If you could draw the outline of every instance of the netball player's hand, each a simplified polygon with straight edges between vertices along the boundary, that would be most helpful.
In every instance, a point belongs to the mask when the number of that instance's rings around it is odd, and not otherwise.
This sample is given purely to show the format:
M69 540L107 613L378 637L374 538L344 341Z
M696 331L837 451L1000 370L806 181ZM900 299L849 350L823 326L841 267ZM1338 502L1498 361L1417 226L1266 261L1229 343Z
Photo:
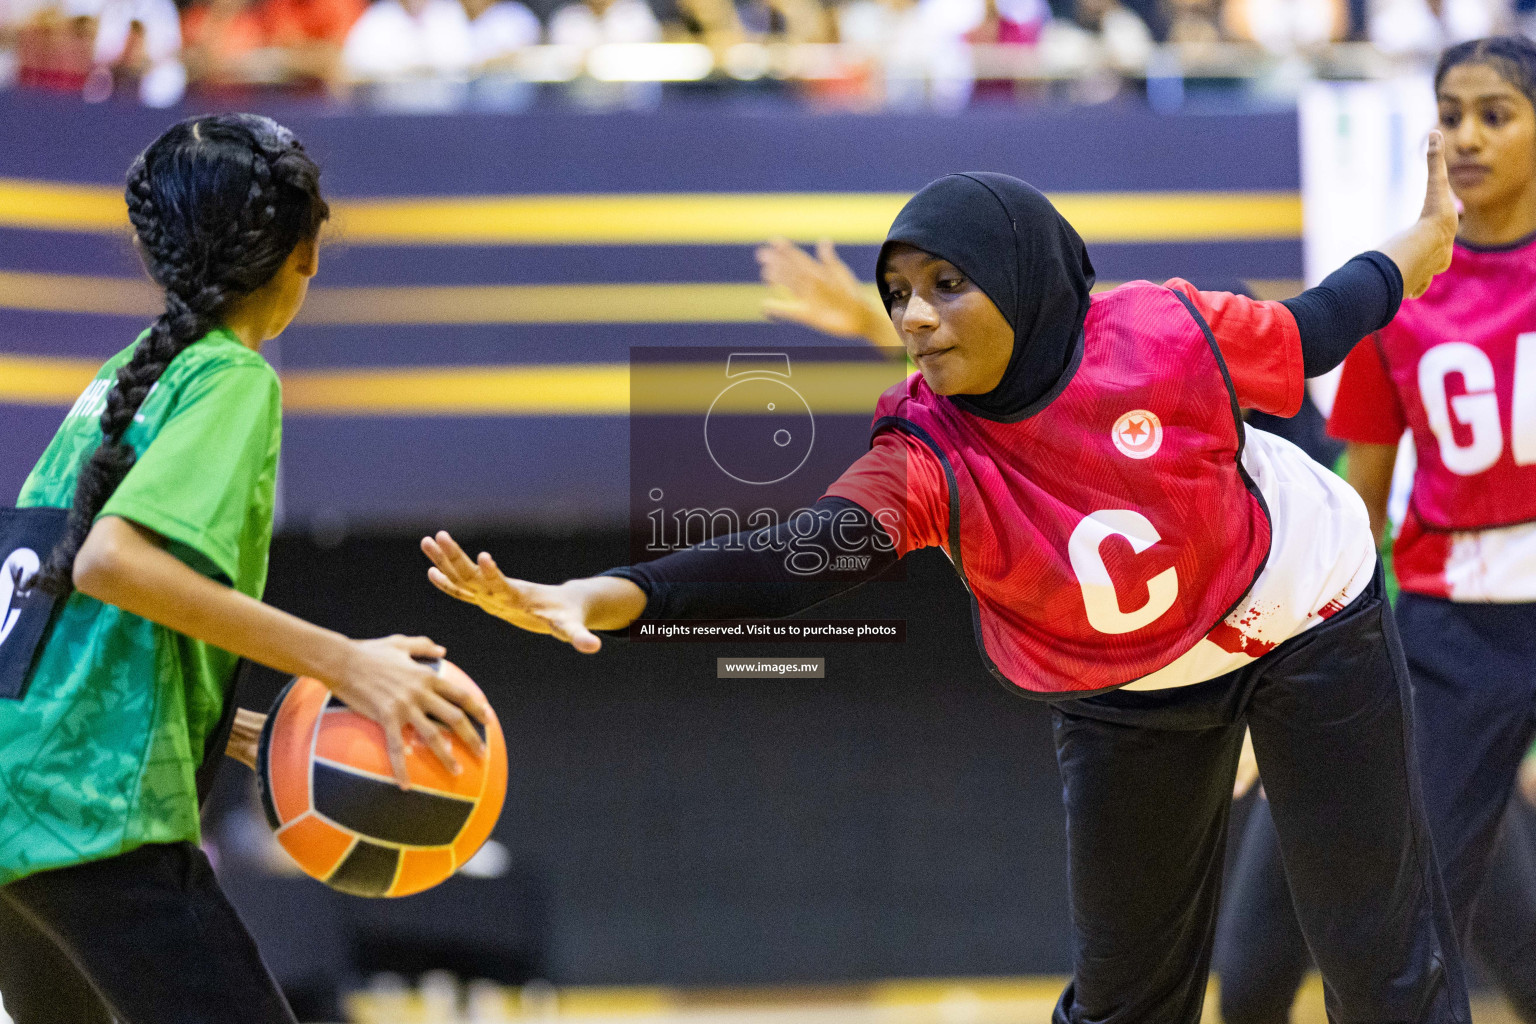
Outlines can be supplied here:
M772 297L764 300L763 309L768 318L798 323L824 333L845 338L862 337L881 345L898 345L899 341L882 309L872 301L866 288L837 254L831 240L824 239L818 242L814 256L784 238L777 238L760 247L756 253L764 283L787 293L787 297Z
M1395 261L1402 274L1405 299L1417 298L1427 290L1434 276L1450 267L1459 219L1454 195L1450 187L1444 153L1444 138L1438 130L1429 133L1427 154L1428 176L1425 199L1420 216L1413 226L1389 240L1380 250Z
M457 735L478 758L484 754L484 745L470 719L486 723L490 715L481 697L440 674L423 661L443 658L447 650L425 637L391 636L374 640L351 641L348 653L335 679L321 679L335 695L355 711L378 723L383 728L392 770L402 789L408 786L405 730L409 726L450 771L457 774L461 769L453 753L448 730Z
M226 744L226 755L253 770L256 769L258 742L268 715L239 707L236 712L229 738Z
M1250 733L1245 731L1245 735L1235 778L1233 793L1233 799L1237 800L1246 795L1259 780L1259 770Z
M473 562L447 532L422 539L422 550L434 564L428 571L429 580L439 589L523 630L553 636L584 653L595 653L602 645L591 629L621 629L644 611L644 593L630 581L608 577L569 581L559 585L538 584L506 577L489 554L482 551Z
M1419 218L1433 227L1435 248L1431 276L1444 272L1452 262L1455 238L1459 227L1459 216L1456 199L1450 185L1444 151L1445 145L1443 135L1438 131L1431 131L1427 149L1428 177L1425 202ZM1414 290L1413 297L1417 297L1429 286L1426 280L1422 289Z

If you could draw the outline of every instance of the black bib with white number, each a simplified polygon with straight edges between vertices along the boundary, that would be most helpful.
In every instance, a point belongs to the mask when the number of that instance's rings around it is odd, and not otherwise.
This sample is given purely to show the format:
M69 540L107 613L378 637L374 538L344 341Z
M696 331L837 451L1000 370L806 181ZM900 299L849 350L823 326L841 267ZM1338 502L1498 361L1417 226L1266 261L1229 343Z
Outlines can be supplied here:
M65 533L68 509L38 508L0 508L0 699L20 699L23 695L28 674L39 646L47 630L56 602L54 596L30 585L43 562Z

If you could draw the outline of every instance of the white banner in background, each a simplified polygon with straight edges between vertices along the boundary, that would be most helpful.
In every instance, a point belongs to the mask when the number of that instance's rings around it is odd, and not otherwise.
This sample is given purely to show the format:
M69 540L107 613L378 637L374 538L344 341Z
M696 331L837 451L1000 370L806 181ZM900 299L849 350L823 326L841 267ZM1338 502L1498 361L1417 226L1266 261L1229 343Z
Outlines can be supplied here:
M1414 221L1422 206L1426 179L1425 150L1427 134L1438 122L1431 75L1425 73L1385 81L1308 83L1299 102L1301 173L1304 214L1304 273L1307 284L1314 285L1353 256L1376 246ZM1401 523L1413 469L1413 451L1406 438L1400 450L1388 514L1394 523ZM1309 393L1326 417L1331 411L1340 371L1309 381Z
M1302 194L1304 206L1304 272L1308 285L1315 284L1351 257L1375 245L1412 222L1421 207L1426 177L1424 156L1427 133L1437 122L1431 78L1427 73L1385 81L1309 83L1301 93L1299 110Z

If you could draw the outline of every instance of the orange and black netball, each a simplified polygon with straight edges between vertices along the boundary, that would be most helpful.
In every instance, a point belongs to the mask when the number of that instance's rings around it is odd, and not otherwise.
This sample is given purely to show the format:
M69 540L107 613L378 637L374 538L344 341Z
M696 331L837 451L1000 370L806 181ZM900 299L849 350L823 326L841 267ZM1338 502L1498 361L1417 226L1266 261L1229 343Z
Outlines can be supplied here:
M294 678L277 697L259 740L257 774L264 812L280 844L304 872L345 893L371 897L397 897L419 892L447 879L477 851L490 834L503 806L507 782L506 742L493 712L488 726L478 726L487 752L479 759L456 736L451 739L462 771L452 775L412 731L407 730L408 789L401 789L392 775L382 727L347 707L316 679ZM458 667L441 660L436 671L474 685Z

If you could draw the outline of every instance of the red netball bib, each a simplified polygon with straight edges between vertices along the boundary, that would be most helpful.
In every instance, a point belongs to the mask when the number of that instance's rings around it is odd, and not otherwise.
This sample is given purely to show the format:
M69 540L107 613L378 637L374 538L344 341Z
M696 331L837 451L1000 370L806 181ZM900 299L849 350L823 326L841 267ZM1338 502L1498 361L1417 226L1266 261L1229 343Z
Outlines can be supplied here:
M966 412L930 390L917 373L881 397L874 430L904 430L933 449L946 470L951 505L948 553L973 597L974 625L984 660L999 678L1026 693L1040 696L1079 695L1118 687L1162 668L1193 647L1241 601L1262 569L1269 553L1270 526L1266 509L1241 466L1242 429L1237 404L1221 355L1202 318L1182 296L1166 287L1136 282L1094 297L1086 322L1080 361L1064 389L1042 409L1014 422L1001 422Z
M1536 242L1511 250L1485 253L1457 246L1452 267L1419 299L1404 303L1396 318L1375 339L1401 399L1404 415L1412 432L1418 458L1411 500L1420 522L1434 530L1461 531L1513 525L1536 520Z

